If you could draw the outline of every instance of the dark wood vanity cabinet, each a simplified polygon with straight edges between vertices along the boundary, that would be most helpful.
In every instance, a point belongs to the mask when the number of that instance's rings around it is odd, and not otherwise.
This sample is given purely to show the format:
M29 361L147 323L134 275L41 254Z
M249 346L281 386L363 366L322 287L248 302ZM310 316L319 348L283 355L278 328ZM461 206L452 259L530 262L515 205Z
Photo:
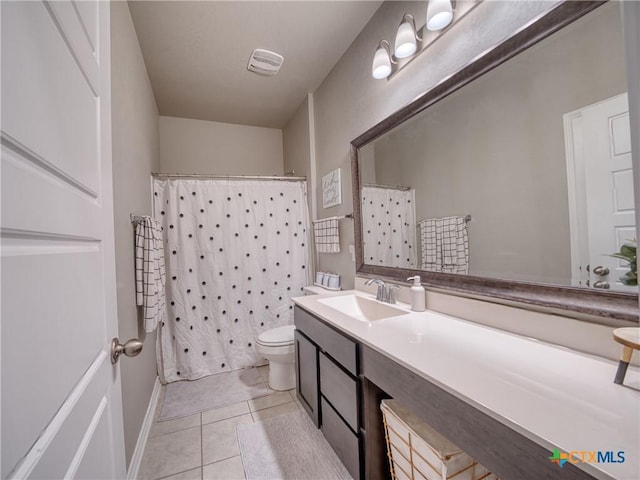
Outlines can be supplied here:
M380 402L387 397L395 399L503 480L537 480L541 478L569 480L582 480L595 478L575 464L567 463L561 468L548 460L553 453L546 447L437 384L428 380L381 352L365 344L358 343L308 311L295 306L297 397L354 479L389 480L390 474Z
M295 309L296 381L296 392L299 400L316 425L321 429L323 434L354 479L364 478L361 467L362 460L361 445L361 405L358 364L358 344L297 305Z

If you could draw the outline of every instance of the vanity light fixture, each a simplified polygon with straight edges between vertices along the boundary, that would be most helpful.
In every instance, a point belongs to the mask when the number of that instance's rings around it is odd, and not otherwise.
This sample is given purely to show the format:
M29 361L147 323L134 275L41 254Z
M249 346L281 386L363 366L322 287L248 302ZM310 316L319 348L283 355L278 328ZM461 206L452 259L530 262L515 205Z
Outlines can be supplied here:
M417 42L423 39L417 35L414 18L412 14L406 13L403 18L398 28L395 39L395 56L398 58L406 58L412 56L417 50Z
M404 14L395 35L394 49L386 40L380 41L374 55L372 67L372 76L376 79L390 78L423 51L441 35L446 28L458 21L483 0L472 0L461 2L454 0L428 0L427 4L425 25L418 30L416 26L414 16L408 12Z

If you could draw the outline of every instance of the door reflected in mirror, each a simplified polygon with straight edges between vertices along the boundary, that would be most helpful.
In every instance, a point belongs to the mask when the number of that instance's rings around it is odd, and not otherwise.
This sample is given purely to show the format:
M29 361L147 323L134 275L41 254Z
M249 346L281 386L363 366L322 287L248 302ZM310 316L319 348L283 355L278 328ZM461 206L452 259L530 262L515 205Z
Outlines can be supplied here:
M530 282L637 292L637 286L624 285L621 280L629 271L629 261L611 256L636 239L633 182L624 49L619 9L615 2L605 4L441 100L358 150L364 264Z

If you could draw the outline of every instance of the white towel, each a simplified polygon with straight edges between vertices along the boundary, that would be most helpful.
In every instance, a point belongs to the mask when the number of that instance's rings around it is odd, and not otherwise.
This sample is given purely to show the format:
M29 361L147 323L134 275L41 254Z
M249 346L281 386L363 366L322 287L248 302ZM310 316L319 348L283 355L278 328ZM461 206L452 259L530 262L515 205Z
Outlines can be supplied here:
M469 270L469 246L466 219L463 215L458 217L431 218L419 221L421 238L422 258L422 269L436 272L468 274Z
M340 253L339 226L339 221L337 217L318 220L313 223L314 229L314 236L317 253Z
M152 332L165 318L165 267L162 228L160 222L146 215L137 223L135 240L136 304L143 307L144 319L144 327L146 332Z

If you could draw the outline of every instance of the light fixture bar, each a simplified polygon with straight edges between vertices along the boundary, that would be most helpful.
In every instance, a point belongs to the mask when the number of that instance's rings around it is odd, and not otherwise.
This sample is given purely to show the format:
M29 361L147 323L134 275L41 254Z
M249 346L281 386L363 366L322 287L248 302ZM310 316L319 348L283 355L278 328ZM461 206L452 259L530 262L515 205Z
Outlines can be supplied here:
M390 80L407 65L420 55L423 51L431 45L476 7L479 5L482 0L468 1L452 2L453 10L453 18L451 22L445 29L438 31L430 31L425 24L417 33L422 39L416 52L413 56L403 59L398 59L397 65L394 65L391 73L387 78L388 82Z
M453 9L453 18L451 22L445 29L438 31L432 31L427 28L426 24L416 32L416 52L405 58L401 58L394 55L390 55L391 65L391 73L386 77L387 81L391 80L394 76L421 54L424 50L432 44L476 7L480 4L482 0L466 1L454 1L451 2ZM408 14L404 14L401 25L403 25ZM395 47L397 52L397 45Z

